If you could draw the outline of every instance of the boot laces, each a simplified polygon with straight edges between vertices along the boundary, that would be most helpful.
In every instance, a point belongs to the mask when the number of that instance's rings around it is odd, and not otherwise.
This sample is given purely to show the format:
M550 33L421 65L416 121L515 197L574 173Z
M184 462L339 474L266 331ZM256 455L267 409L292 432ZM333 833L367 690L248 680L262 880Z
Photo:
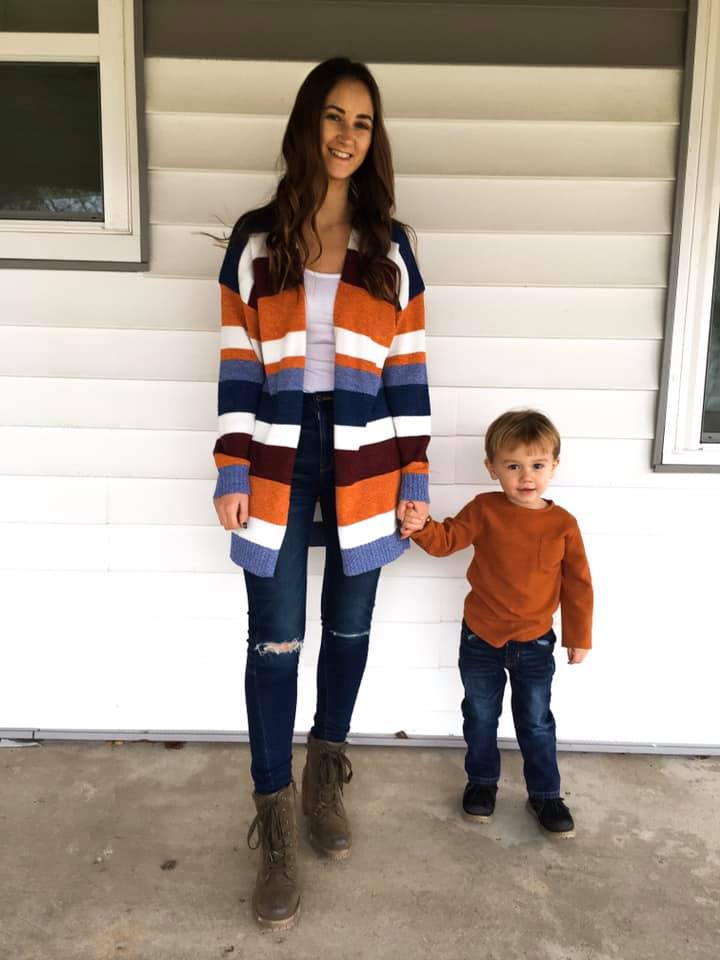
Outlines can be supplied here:
M351 762L347 756L341 751L322 753L319 759L319 781L318 802L320 806L340 806L342 802L341 795L345 784L351 781L353 774Z
M265 808L257 813L250 826L247 836L248 847L254 851L261 846L269 864L284 865L286 855L287 841L291 828L288 820L283 818L277 802L273 802Z

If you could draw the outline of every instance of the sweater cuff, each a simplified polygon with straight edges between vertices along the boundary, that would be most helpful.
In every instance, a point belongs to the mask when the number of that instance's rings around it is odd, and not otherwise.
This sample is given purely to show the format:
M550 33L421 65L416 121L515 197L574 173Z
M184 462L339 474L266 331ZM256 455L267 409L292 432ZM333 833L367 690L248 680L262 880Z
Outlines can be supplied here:
M402 473L399 497L400 500L416 501L430 503L429 490L429 478L427 474L409 473Z
M249 476L249 465L232 465L219 468L218 473L218 478L213 498L216 499L222 496L233 493L250 494Z

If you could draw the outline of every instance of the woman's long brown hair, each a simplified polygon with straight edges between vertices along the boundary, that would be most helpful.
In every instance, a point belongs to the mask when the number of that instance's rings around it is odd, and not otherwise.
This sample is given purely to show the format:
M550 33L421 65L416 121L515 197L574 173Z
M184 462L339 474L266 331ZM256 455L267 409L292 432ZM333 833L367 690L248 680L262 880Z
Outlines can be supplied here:
M316 216L327 194L328 179L320 148L321 117L329 93L340 81L348 79L360 81L368 89L373 105L373 129L370 147L363 163L353 175L349 191L353 227L359 235L359 252L362 258L362 282L372 296L396 303L399 278L398 268L389 258L394 206L394 179L390 144L383 120L381 96L376 82L365 64L339 57L323 61L311 71L300 87L282 140L282 153L285 171L278 184L275 196L266 206L245 213L234 226L229 243L242 242L253 232L266 232L271 286L275 292L300 285L310 251L303 233L303 226L308 223L317 240Z

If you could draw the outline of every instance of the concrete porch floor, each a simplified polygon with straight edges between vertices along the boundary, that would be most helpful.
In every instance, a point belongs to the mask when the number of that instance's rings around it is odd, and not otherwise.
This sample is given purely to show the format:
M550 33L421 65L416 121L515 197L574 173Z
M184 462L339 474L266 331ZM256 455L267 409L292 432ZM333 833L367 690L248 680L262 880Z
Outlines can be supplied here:
M38 747L0 750L0 958L6 960L308 960L340 958L482 960L717 960L720 950L720 758L668 758L631 755L562 754L564 793L578 823L576 839L553 840L544 836L525 809L519 754L506 752L496 815L489 825L466 824L457 813L464 780L461 750L355 747L350 750L355 776L345 792L356 835L352 859L338 863L317 860L301 830L304 912L297 929L281 934L260 931L249 916L256 857L246 848L245 835L252 816L247 746L192 744L172 751L159 744L45 744ZM296 750L296 775L299 779L304 750Z

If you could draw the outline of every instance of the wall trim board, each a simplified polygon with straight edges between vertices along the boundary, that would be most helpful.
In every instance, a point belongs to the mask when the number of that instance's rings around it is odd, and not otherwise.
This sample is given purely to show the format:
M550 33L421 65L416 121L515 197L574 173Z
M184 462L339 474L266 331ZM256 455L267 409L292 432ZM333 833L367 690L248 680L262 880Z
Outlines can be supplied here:
M145 0L145 51L147 56L225 59L321 60L339 53L371 62L466 63L677 67L684 63L686 2L577 3L532 3L435 2L360 0L350 2L299 0L206 0L201 11L195 0ZM343 49L338 51L339 36Z
M118 741L135 742L142 741L157 742L248 743L248 733L231 731L126 730L15 729L0 730L0 739L16 741L19 747L29 742L69 742ZM558 740L558 750L563 752L624 753L657 755L720 756L720 745L606 741ZM377 735L349 734L348 741L355 746L454 748L465 749L465 742L461 737ZM498 737L498 746L502 749L519 749L516 739ZM304 746L307 739L307 732L295 732L293 743Z

